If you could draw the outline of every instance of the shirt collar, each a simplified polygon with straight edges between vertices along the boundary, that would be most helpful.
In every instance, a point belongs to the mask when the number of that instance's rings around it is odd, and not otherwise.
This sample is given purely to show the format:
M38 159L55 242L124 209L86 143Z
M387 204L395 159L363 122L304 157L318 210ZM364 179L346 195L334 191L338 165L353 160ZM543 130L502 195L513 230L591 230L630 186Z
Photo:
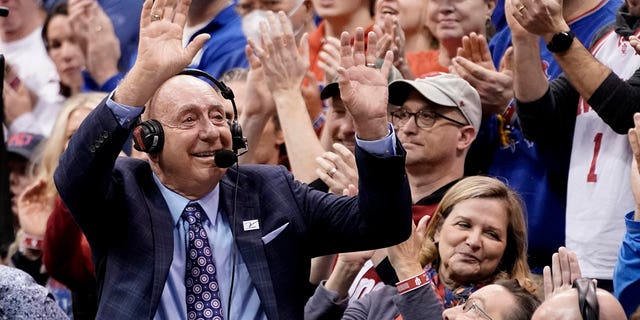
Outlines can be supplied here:
M174 227L178 223L184 209L189 202L198 202L204 210L209 220L214 226L218 215L219 199L219 184L211 191L201 198L196 200L190 200L166 187L166 186L162 184L156 174L153 172L153 178L168 206L173 222Z

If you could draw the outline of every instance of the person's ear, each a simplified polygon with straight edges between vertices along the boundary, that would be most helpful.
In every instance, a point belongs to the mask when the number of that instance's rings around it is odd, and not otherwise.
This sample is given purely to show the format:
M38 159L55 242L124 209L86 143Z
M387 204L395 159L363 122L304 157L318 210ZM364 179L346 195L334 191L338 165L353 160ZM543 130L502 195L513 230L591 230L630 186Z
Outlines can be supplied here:
M276 136L275 142L278 147L284 144L285 143L284 136L282 129L278 128L275 131L275 138Z
M433 242L436 244L440 243L439 242L440 236L440 229L437 229L433 237Z
M458 134L457 146L458 150L467 150L476 137L476 131L474 127L470 125L466 125L468 126L461 127Z

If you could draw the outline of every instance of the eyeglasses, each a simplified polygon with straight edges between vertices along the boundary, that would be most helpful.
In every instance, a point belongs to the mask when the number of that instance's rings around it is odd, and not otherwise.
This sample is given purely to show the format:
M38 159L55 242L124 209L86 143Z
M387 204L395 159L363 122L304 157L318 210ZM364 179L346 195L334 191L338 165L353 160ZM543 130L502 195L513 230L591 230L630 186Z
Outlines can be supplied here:
M490 320L493 320L491 316L478 305L477 304L475 300L470 303L468 301L463 307L463 312L465 313L469 312L473 310L476 314L479 314L484 317Z
M413 113L409 112L404 109L400 109L395 111L391 112L392 120L392 124L396 127L398 127L406 124L413 115L416 126L420 128L428 128L432 127L435 123L437 118L441 118L449 121L455 124L462 126L468 125L459 121L446 116L434 111L429 111L423 110Z

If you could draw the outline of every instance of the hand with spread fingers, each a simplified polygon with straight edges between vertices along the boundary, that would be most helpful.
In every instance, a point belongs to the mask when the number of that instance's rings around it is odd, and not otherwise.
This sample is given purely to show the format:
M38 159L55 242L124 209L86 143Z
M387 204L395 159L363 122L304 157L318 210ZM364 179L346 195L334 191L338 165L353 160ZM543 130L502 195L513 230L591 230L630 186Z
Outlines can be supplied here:
M272 12L267 12L267 18L268 24L263 22L260 26L261 28L262 46L260 47L250 39L249 44L261 62L263 67L267 85L270 91L275 95L281 92L293 90L291 89L299 90L305 76L309 68L309 56L307 35L303 35L300 45L302 51L299 52L295 41L295 37L290 21L284 12L279 12L277 15Z
M387 51L381 69L376 68L377 37L373 31L368 34L368 49L365 53L364 36L363 28L356 28L354 45L351 45L351 35L345 31L341 35L341 65L338 69L340 94L346 108L353 118L355 130L359 138L366 140L375 140L383 138L389 134L387 115L388 93L388 77L393 61L393 55L392 51Z
M128 106L143 106L152 96L158 87L168 79L180 72L191 63L192 59L210 37L208 34L201 34L195 37L185 48L182 42L184 29L191 0L144 0L141 15L138 54L134 65L129 73L121 83L113 96L114 101Z
M572 288L573 282L575 280L582 277L577 255L573 252L568 250L564 247L560 247L557 253L554 253L552 257L552 267L546 266L543 270L544 289L545 301L554 295Z

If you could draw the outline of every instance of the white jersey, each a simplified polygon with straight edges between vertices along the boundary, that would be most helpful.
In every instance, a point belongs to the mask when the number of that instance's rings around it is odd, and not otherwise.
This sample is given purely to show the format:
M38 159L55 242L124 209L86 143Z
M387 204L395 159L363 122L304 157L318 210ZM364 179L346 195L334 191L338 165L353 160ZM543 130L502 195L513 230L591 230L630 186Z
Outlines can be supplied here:
M584 276L603 279L612 279L614 266L617 260L617 256L625 230L624 214L634 210L634 200L631 192L629 178L632 156L627 136L615 133L581 97L578 105L569 172L567 197L566 230L566 247L576 252ZM602 38L592 49L592 54L601 62L610 68L622 79L627 80L640 66L640 57L625 39L611 31Z
M0 41L0 50L4 55L7 63L12 65L16 70L18 76L22 81L38 98L32 112L23 114L14 120L9 129L11 133L28 132L49 136L60 109L63 99L59 92L59 78L55 66L48 55L41 37L42 28L38 28L22 39L7 43Z

